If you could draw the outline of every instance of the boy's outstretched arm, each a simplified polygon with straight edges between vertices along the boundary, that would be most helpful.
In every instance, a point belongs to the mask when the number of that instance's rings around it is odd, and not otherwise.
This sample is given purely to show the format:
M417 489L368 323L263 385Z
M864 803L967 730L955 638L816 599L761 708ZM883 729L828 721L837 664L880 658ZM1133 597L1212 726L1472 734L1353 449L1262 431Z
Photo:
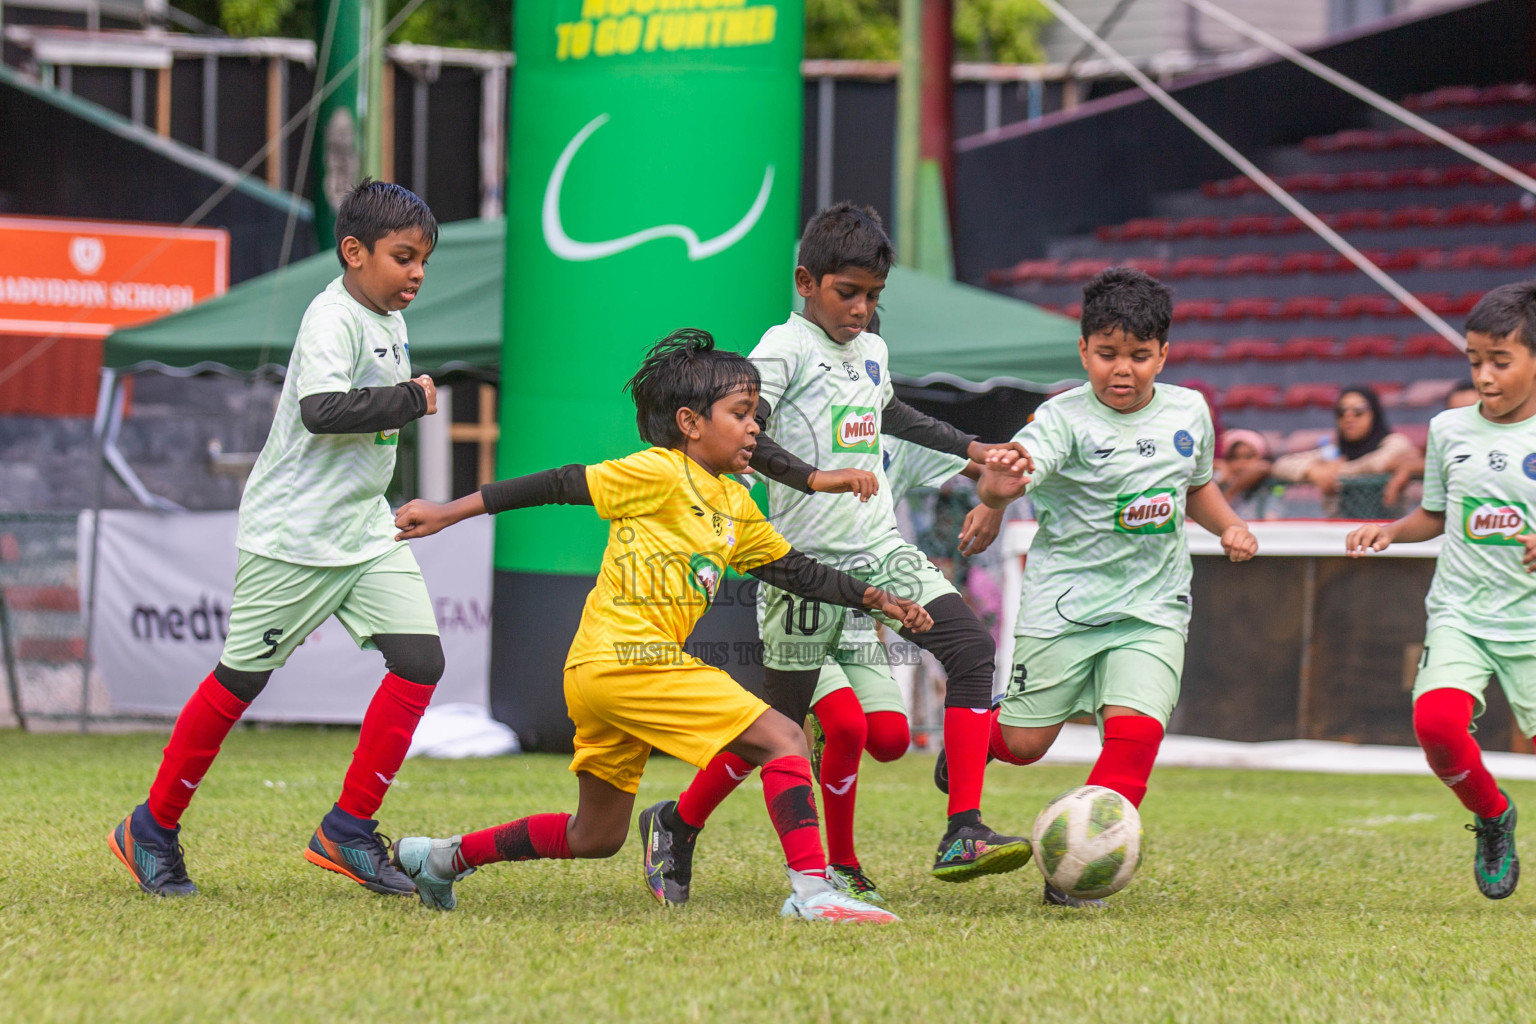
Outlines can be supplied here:
M354 388L350 390L312 394L300 399L300 417L306 429L315 434L372 433L381 430L398 429L418 418L436 413L436 389L431 377L425 374L392 386Z
M1445 515L1444 511L1432 512L1419 506L1402 518L1388 524L1370 523L1361 526L1350 532L1346 539L1346 552L1351 557L1358 557L1369 551L1382 551L1395 542L1412 543L1425 541L1444 533Z
M552 504L592 505L593 501L586 477L586 467L580 463L487 484L476 492L444 504L417 499L408 502L396 512L395 524L400 531L396 536L397 541L428 536L467 518L521 508Z
M783 448L767 432L767 423L772 411L771 403L760 397L755 418L760 429L750 467L765 477L806 493L857 493L862 502L878 492L878 478L871 472L854 469L824 471L816 469Z
M992 444L981 442L973 435L967 434L946 422L927 415L893 396L882 412L882 433L891 435L926 448L967 458L978 463L985 459L988 452L995 448L1012 448L1027 456L1023 448L1015 442Z
M1220 538L1223 549L1232 562L1241 562L1251 559L1258 551L1257 540L1242 519L1232 509L1213 479L1190 489L1187 496L1187 515L1199 525Z
M914 633L925 633L932 625L931 615L920 605L907 599L896 597L791 548L788 553L773 561L746 570L763 582L802 597L847 607L875 610L898 622Z

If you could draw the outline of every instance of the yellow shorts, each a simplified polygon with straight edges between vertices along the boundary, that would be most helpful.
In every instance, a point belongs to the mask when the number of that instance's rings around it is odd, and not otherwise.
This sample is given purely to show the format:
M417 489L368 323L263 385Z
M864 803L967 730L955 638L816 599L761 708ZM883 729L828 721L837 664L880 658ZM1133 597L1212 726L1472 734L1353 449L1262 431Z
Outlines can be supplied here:
M576 726L572 772L587 772L625 792L636 793L649 753L653 747L702 769L770 707L724 672L692 658L677 664L636 666L610 662L589 662L565 668L564 693L569 716Z

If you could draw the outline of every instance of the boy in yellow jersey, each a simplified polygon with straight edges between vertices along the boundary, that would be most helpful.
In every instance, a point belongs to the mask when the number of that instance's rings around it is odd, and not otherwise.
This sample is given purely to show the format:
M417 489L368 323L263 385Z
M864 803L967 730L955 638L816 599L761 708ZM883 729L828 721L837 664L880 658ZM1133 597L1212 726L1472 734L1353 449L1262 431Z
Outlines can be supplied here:
M782 915L812 920L889 922L896 917L834 888L827 879L806 744L799 726L742 688L729 675L685 654L682 646L730 567L798 595L849 607L875 609L920 633L933 621L922 608L797 553L763 518L744 487L721 475L744 471L756 448L759 377L754 365L738 353L717 350L707 332L684 329L658 342L627 386L636 404L639 434L656 447L595 466L574 465L486 485L479 492L445 505L413 500L396 514L400 540L428 535L470 516L546 504L588 504L611 523L607 551L565 665L564 692L576 733L573 763L579 786L578 812L534 815L448 840L410 837L397 844L396 863L415 883L423 904L447 910L457 904L452 885L481 865L498 861L613 856L625 842L638 784L653 746L701 768L724 750L760 767L768 812L782 843L792 890ZM647 873L669 853L660 849L646 852ZM659 870L650 886L662 905ZM665 838L669 830L643 828L642 832Z

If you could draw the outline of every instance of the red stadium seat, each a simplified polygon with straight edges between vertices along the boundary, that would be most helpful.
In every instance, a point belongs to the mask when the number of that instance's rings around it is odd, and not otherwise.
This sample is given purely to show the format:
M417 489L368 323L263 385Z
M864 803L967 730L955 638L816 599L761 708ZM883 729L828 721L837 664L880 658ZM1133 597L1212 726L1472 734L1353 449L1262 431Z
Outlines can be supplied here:
M1273 273L1278 262L1275 256L1263 253L1236 254L1228 258L1221 272L1228 275L1257 275Z
M1222 218L1214 217L1190 217L1179 221L1172 226L1170 236L1174 238L1209 237L1220 235L1226 226Z
M1286 319L1296 319L1312 317L1331 317L1334 307L1334 301L1326 297L1314 296L1296 296L1284 300L1281 305L1279 316Z
M1161 277L1166 275L1169 264L1167 260L1157 257L1132 257L1124 260L1121 265L1141 270L1154 277Z
M1168 277L1206 276L1213 275L1219 272L1223 262L1219 257L1209 256L1187 256L1174 261L1168 269Z
M1337 399L1340 390L1338 385L1326 383L1297 383L1287 388L1280 401L1281 407L1294 410L1313 407L1320 408L1331 407Z
M1324 360L1338 358L1338 345L1334 338L1326 336L1299 336L1290 338L1282 344L1280 359L1287 361L1300 361L1309 359Z
M1429 427L1428 423L1421 423L1399 424L1394 427L1394 431L1401 434L1422 450L1426 447Z
M1215 340L1203 339L1190 339L1186 340L1177 340L1170 343L1168 351L1168 363L1185 363L1209 362L1217 359L1221 351L1221 344Z
M1279 388L1268 384L1240 384L1229 388L1221 397L1220 404L1223 411L1237 411L1247 409L1266 409L1275 408L1280 398Z
M1412 358L1437 357L1453 357L1463 355L1462 351L1438 334L1428 333L1410 335L1403 344L1402 356Z
M1281 357L1282 346L1272 338L1237 338L1228 342L1221 351L1218 362L1227 363L1234 363L1252 360L1263 361L1273 361Z
M1175 321L1196 320L1209 320L1216 319L1220 316L1222 309L1221 303L1212 300L1183 300L1175 303L1173 313Z
M1398 344L1396 339L1389 335L1353 335L1344 340L1342 350L1342 359L1389 358L1397 354Z
M1266 297L1253 297L1251 298L1238 298L1227 301L1222 311L1222 318L1227 320L1248 319L1267 319L1277 316L1280 311L1280 304L1277 300Z
M1365 316L1396 316L1401 308L1397 300L1386 294L1359 294L1342 297L1335 306L1333 315L1342 318Z

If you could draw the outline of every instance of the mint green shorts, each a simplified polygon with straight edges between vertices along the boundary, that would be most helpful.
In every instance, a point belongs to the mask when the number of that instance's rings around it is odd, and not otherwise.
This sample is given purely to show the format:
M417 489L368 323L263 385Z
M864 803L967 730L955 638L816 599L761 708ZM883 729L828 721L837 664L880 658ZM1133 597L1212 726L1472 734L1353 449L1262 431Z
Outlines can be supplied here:
M818 669L839 650L845 622L844 608L793 595L765 584L758 591L758 619L766 667L784 671ZM864 565L841 566L846 572L897 597L909 599L925 606L942 595L956 593L954 586L917 546L900 540L867 557ZM898 630L900 625L879 615L871 616Z
M1470 693L1475 701L1475 717L1480 717L1486 710L1484 693L1492 676L1497 676L1523 735L1536 737L1536 643L1525 641L1494 641L1479 639L1451 626L1440 626L1428 631L1412 694L1414 702L1431 690L1448 688Z
M890 670L888 651L873 629L866 627L844 631L845 644L834 651L823 664L812 701L812 707L827 695L840 689L851 688L865 713L891 711L906 715L907 711L898 684ZM848 608L845 613L848 617L868 621L868 617ZM859 638L857 643L847 643L850 634Z
M408 545L401 542L379 557L353 566L308 566L272 559L243 550L239 552L228 634L220 661L233 670L260 672L281 667L303 640L333 614L362 649L374 649L373 634L439 634L431 602L418 565Z
M1054 725L1081 715L1101 715L1104 706L1126 706L1155 718L1166 728L1179 696L1186 640L1178 630L1129 619L1098 628L1084 630L1050 638L1016 636L1012 674L999 714L1000 723L1016 727L1040 727Z

